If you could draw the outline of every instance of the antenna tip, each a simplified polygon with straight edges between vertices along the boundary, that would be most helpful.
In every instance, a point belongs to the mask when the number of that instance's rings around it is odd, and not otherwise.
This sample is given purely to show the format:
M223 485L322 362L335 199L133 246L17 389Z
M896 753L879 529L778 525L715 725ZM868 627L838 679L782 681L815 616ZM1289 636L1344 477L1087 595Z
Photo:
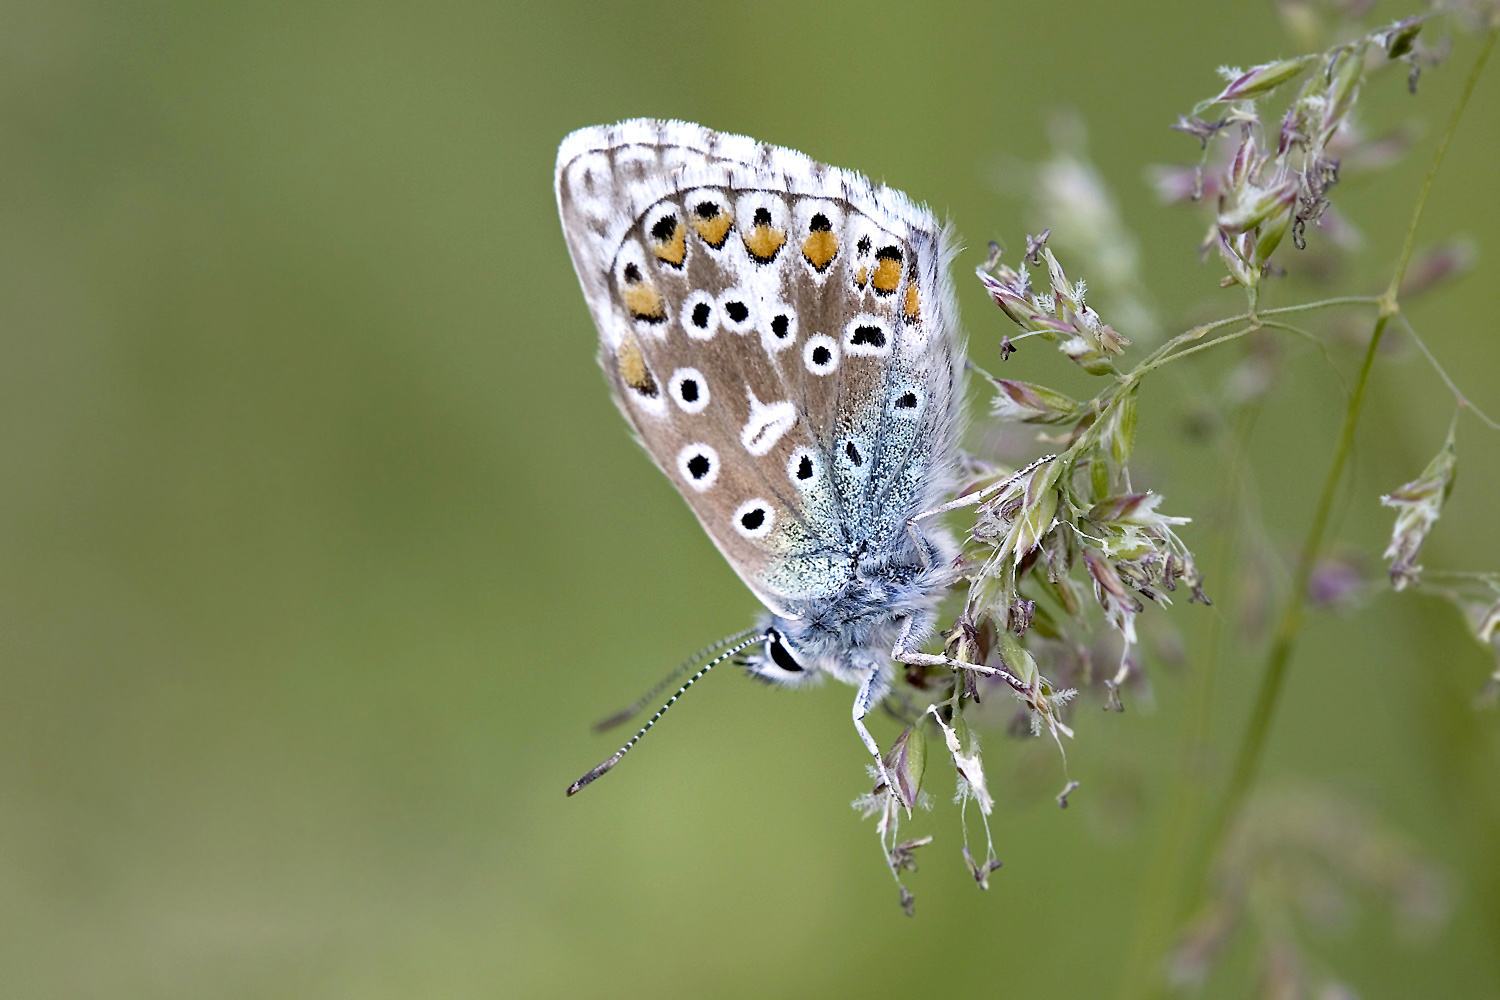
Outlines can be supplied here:
M587 772L568 787L567 794L570 798L589 784L609 771L624 756L621 750Z

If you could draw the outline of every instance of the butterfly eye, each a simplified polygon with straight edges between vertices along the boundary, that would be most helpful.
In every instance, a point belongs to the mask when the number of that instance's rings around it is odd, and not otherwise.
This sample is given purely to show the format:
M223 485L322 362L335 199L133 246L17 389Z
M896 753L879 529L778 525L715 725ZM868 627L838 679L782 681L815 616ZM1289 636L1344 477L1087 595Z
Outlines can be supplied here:
M810 222L808 233L802 244L802 253L805 260L818 272L825 271L838 252L838 238L832 231L832 226L826 215L820 213L814 215Z
M657 383L645 361L644 356L634 336L627 333L622 338L616 350L617 369L623 382L646 400L658 400L659 392Z
M803 672L804 668L795 659L782 641L782 637L776 630L772 629L768 633L767 651L770 658L777 666L786 671L796 673Z

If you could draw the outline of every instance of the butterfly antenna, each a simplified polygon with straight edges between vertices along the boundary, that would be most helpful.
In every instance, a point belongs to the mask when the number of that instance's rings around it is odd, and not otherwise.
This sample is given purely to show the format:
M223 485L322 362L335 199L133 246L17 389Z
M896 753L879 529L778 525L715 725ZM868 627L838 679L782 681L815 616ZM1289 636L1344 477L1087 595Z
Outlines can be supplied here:
M623 723L634 717L655 701L666 688L694 665L725 646L738 641L753 633L755 629L747 629L721 639L701 649L688 658L650 689L625 708L595 723L592 728L596 732L602 733Z
M684 693L715 666L753 645L769 638L769 634L759 633L740 641L711 660L685 681L681 686L628 742L610 757L587 772L567 788L567 795L571 796L613 768Z

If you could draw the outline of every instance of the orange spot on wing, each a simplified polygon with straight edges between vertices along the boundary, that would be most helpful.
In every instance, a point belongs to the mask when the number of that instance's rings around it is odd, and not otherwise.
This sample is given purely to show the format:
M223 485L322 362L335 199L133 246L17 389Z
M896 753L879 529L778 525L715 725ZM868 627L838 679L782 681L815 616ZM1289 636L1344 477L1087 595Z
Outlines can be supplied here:
M920 319L920 304L918 287L914 280L909 282L905 296L904 309L905 316L910 320L915 321Z
M645 396L654 397L659 393L657 383L647 367L642 353L633 336L627 334L622 341L617 352L617 367L622 380L631 388Z
M625 303L627 308L635 318L653 322L659 322L665 319L665 307L663 298L654 286L645 282L625 286L623 294Z
M839 247L837 236L831 231L811 231L802 243L802 255L819 272L824 271L837 254Z
M894 293L900 285L902 261L901 251L892 245L877 250L875 267L872 277L872 283L877 293L887 295Z
M729 214L709 201L692 210L691 224L699 236L714 249L722 248L732 224L732 219Z
M680 267L685 257L686 246L685 241L686 227L679 222L671 236L666 240L655 245L652 250L657 258L675 267Z
M744 243L749 253L757 262L767 263L773 260L786 241L786 234L782 231L763 224L754 226L749 233L744 235Z
M868 280L868 272L866 267L862 266L858 268L855 277L855 281L858 287L864 288Z

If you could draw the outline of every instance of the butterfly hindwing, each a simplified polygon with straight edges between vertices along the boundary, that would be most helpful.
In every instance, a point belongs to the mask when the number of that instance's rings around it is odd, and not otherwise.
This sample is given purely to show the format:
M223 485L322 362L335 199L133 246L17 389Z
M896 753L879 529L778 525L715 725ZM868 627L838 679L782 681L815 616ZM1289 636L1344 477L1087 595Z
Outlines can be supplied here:
M600 335L600 358L620 408L657 464L673 481L722 553L762 601L779 614L795 614L796 602L838 594L860 559L876 559L912 514L936 502L946 486L956 432L959 352L955 309L945 275L945 234L925 210L856 174L815 163L801 154L682 123L637 121L575 132L560 149L556 183L565 236Z

